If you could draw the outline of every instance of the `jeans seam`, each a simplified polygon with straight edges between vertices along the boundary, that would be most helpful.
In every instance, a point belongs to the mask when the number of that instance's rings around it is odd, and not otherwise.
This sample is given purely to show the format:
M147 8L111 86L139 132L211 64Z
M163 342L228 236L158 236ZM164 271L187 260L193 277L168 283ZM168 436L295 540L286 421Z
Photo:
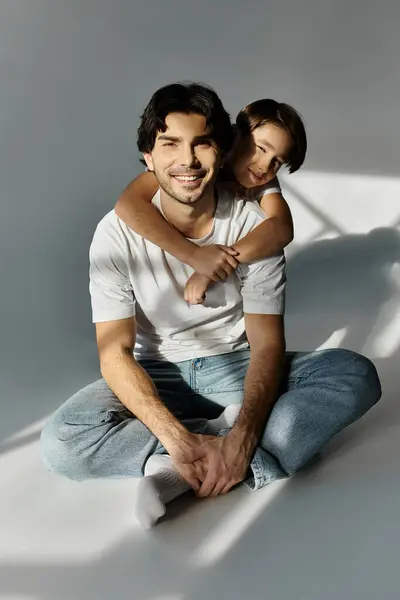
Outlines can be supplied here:
M192 359L189 364L189 385L191 389L195 392L198 392L196 378L196 370L194 366L194 362Z
M251 462L250 466L253 473L254 485L251 485L251 479L249 482L249 487L254 490L258 490L266 484L266 478L263 472L261 461L256 454L255 454Z
M244 391L244 389L243 385L240 385L236 386L230 386L228 387L226 386L222 388L216 387L202 387L199 391L203 393L227 393L237 391Z

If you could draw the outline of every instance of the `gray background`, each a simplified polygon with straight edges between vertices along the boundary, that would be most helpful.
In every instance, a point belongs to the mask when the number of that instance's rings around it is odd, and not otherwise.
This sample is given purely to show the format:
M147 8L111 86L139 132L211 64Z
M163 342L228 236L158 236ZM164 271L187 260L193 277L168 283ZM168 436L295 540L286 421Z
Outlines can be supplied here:
M399 108L400 84L399 1L323 1L247 2L157 0L144 3L122 0L0 0L0 290L1 346L0 367L1 397L0 442L44 416L76 390L99 375L90 315L87 275L87 251L96 223L114 204L120 192L139 171L135 137L139 114L155 89L171 81L189 79L202 80L215 87L232 116L246 103L265 96L292 103L305 117L311 147L305 168L315 172L398 177L400 127ZM295 318L297 292L302 291L302 307L308 303L303 277L312 268L325 285L323 297L314 296L313 314L323 304L323 334L310 336L298 326L296 345L318 345L346 320L336 318L339 312L351 315L364 310L368 324L375 310L391 297L389 288L380 293L383 269L399 260L399 243L394 229L388 229L372 243L349 237L335 244L289 265L295 283L288 301ZM347 594L346 598L398 598L389 589L397 578L395 569L382 573L389 591L369 594L371 581ZM398 389L398 355L378 361L390 393ZM332 588L335 580L321 578L316 588L309 587L303 571L303 593L297 599L332 598L324 587ZM210 599L234 597L225 586L230 566L222 579L214 580L219 593L202 595ZM287 579L284 588L271 574L276 598L288 598L291 585ZM339 252L330 264L334 282L327 291L326 260L338 246ZM360 351L368 330L344 344ZM399 415L392 408L374 423L381 426ZM346 286L356 287L339 308L337 302ZM254 563L248 577L262 585L260 572ZM296 554L303 549L294 545L288 559L296 563ZM375 198L377 211L385 210L384 198ZM353 306L349 313L349 303L366 301L365 306ZM281 506L278 517L287 519ZM388 227L396 224L390 216Z

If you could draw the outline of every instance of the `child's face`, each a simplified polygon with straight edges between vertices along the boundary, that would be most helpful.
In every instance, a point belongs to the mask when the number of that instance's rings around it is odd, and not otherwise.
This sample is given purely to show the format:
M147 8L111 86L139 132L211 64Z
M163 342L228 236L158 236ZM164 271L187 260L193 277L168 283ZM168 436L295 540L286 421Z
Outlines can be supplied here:
M245 137L241 136L238 140L233 154L231 166L237 181L246 188L252 188L264 185L273 179L282 165L286 163L293 144L292 138L289 133L280 127L272 123L268 123L258 127L249 135Z

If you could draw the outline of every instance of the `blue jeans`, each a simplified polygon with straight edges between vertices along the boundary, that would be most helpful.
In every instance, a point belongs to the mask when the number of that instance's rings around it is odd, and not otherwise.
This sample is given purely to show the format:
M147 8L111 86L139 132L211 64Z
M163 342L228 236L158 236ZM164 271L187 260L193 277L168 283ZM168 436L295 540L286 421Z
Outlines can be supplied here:
M291 475L309 462L332 437L366 413L380 398L382 389L374 366L367 358L347 350L335 349L307 353L287 354L285 371L278 397L270 415L251 463L247 483L251 489L258 489L274 480ZM117 399L104 380L100 379L81 390L60 407L45 426L41 436L42 456L49 470L73 479L136 477L142 476L145 464L150 455L166 451L148 428L141 422ZM214 417L227 405L242 402L245 376L250 358L250 350L236 352L175 363L164 361L146 360L141 363L157 387L160 396L173 414L185 424L191 432L216 434L207 421ZM218 431L223 436L227 431Z

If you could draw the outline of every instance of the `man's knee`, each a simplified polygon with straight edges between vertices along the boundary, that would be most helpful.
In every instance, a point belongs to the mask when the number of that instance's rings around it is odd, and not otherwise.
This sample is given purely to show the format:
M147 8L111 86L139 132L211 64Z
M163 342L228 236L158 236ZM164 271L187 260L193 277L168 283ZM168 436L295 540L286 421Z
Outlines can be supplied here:
M111 427L114 413L122 414L122 405L117 401L110 391L104 380L98 380L75 393L72 397L59 407L46 424L41 435L41 451L43 460L48 469L54 473L76 480L84 480L92 477L90 465L90 451L107 431Z
M42 459L47 469L52 472L58 475L67 476L66 469L68 465L68 460L65 452L63 448L63 444L60 440L57 434L57 429L52 418L43 428L40 439L40 446Z
M55 474L75 480L82 480L82 468L78 467L76 454L73 450L73 446L68 442L66 432L69 426L61 421L57 412L46 424L43 429L41 435L40 443L42 459L48 470Z
M337 376L337 380L339 387L342 385L351 401L350 408L356 413L355 417L360 416L366 412L380 400L382 393L381 385L377 371L371 360L361 354L348 350L338 349L336 350L331 350L332 356L332 362L336 363L334 370Z
M306 464L324 444L342 429L362 417L381 397L381 387L378 375L374 365L369 359L355 352L339 349L318 352L307 357L308 365L304 376L311 384L311 388L301 391L297 397L290 396L283 398L272 413L264 435L263 447L277 457L286 473L291 475Z
M42 431L40 439L42 459L48 470L55 474L77 481L81 481L91 478L89 460L90 444L97 443L102 434L97 425L97 419L92 419L89 413L84 418L76 411L75 395L57 410L45 425Z

